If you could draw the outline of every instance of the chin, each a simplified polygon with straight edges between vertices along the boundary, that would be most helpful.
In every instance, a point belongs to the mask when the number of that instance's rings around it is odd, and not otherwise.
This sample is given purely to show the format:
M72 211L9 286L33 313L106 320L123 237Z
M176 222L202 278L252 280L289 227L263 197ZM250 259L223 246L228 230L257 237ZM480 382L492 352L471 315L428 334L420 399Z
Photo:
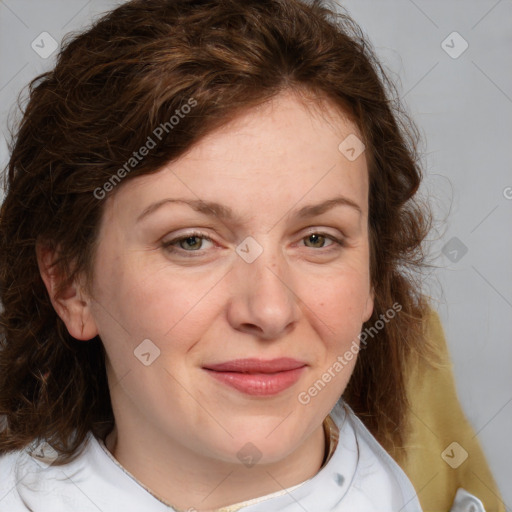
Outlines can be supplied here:
M225 462L245 465L247 467L251 467L255 464L261 465L277 463L289 456L302 442L302 432L298 432L296 426L290 424L290 427L296 427L291 430L282 428L282 425L276 428L279 422L274 419L272 429L267 428L255 431L254 428L232 438L228 441L227 445L222 446L218 446L218 452L219 458Z

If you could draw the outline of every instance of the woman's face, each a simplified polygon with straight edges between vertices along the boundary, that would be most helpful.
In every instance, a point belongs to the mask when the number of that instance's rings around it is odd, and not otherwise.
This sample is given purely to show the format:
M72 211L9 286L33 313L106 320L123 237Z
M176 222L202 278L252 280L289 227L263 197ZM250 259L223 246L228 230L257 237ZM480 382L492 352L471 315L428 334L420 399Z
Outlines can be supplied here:
M89 319L105 345L110 389L118 432L129 432L148 445L166 440L194 453L220 460L239 463L241 454L253 450L262 463L276 461L291 453L319 427L344 390L355 365L355 358L340 366L338 357L354 346L363 323L370 317L373 305L369 274L368 211L368 183L365 153L354 159L349 146L354 136L339 149L340 143L358 130L331 107L327 115L306 107L288 92L207 136L184 156L151 175L139 177L123 184L108 201L102 221ZM266 362L287 357L296 361L285 370L279 362L263 376L252 363L223 370L244 369L250 373L212 371L212 366L248 358ZM199 200L212 209L198 208Z

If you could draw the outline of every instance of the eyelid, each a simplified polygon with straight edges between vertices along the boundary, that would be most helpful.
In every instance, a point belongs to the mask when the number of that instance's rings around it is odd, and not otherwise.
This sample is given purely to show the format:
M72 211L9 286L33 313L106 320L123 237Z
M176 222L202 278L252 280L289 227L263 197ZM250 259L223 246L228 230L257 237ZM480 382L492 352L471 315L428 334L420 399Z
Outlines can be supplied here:
M312 226L314 227L307 228L303 235L299 238L302 239L312 234L317 234L328 238L335 242L337 242L341 245L344 246L348 244L348 236L339 228L330 228L337 231L337 233L331 233L326 227L316 226Z
M333 234L327 231L326 228L318 226L318 227L312 226L314 227L307 228L305 232L304 236L308 236L310 234L322 234L331 237L336 238L334 237L338 236L342 238L346 238L346 236L343 231L342 231L338 228L331 228L333 229L337 229L337 231L341 234L339 235Z

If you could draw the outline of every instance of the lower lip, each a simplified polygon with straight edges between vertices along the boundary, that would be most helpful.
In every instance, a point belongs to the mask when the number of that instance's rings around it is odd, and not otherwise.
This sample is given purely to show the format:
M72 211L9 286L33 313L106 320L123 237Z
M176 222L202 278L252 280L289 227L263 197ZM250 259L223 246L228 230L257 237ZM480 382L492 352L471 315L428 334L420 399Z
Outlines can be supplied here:
M305 367L301 367L294 369L271 374L257 373L220 372L206 369L209 374L216 379L246 394L254 396L267 396L277 394L294 385L300 377Z

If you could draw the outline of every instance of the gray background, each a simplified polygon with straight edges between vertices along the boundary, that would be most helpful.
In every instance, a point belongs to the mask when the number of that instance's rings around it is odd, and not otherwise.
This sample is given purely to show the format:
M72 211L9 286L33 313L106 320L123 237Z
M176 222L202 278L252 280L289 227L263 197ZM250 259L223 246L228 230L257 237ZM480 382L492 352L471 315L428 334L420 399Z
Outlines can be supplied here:
M430 238L433 267L426 281L426 290L434 300L443 322L452 358L460 401L479 438L508 509L512 511L512 471L510 463L512 446L509 435L512 430L512 244L511 228L512 210L512 170L510 152L512 136L512 0L388 0L384 1L350 0L341 2L369 36L379 56L399 86L399 92L424 136L423 161L426 177L422 191L434 202L438 226ZM54 55L44 60L30 46L43 31L48 32L58 43L66 32L83 28L94 17L122 2L102 0L1 0L0 6L0 162L3 168L7 160L6 135L7 117L21 88L34 76L52 65ZM451 36L444 45L455 56L466 40L469 47L455 59L443 49L442 42L455 30L462 38Z

